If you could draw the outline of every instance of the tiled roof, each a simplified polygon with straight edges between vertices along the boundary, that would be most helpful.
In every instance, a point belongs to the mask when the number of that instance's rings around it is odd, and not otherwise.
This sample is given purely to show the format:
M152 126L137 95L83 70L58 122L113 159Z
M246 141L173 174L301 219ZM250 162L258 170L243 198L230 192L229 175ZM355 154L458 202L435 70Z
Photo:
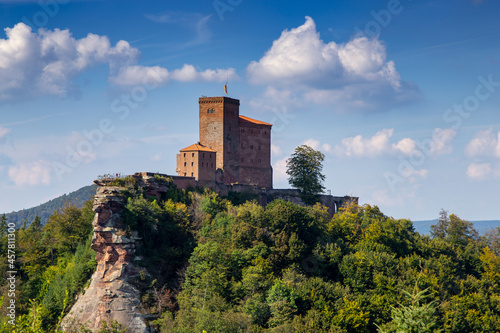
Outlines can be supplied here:
M239 116L240 120L242 120L247 121L255 124L262 125L272 126L272 124L257 120L244 116L239 115L241 116Z
M193 151L197 151L212 152L216 153L216 151L197 143L189 146L185 148L180 150L180 152Z

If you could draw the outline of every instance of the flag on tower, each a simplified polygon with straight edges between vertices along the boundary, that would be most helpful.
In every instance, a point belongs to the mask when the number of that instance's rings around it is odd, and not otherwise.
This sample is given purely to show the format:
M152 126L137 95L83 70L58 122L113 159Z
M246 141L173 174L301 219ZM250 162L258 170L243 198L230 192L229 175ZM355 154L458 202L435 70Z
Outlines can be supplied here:
M227 80L226 83L224 86L224 91L226 95L228 94L227 87Z

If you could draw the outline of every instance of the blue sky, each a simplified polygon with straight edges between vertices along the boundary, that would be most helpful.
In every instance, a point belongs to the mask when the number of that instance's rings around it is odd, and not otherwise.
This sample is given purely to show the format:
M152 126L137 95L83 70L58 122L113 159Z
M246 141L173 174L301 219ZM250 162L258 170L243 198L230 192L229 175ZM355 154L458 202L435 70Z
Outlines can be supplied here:
M298 145L308 144L324 153L325 186L335 195L359 195L361 203L377 204L385 214L398 218L427 219L437 218L441 207L468 220L499 219L500 145L500 2L492 0L414 1L264 1L230 0L142 1L0 0L0 172L0 213L31 207L89 184L100 174L145 171L175 174L175 153L198 140L198 97L223 95L223 84L229 78L229 96L241 100L240 114L273 123L272 154L275 188L287 187L286 160Z

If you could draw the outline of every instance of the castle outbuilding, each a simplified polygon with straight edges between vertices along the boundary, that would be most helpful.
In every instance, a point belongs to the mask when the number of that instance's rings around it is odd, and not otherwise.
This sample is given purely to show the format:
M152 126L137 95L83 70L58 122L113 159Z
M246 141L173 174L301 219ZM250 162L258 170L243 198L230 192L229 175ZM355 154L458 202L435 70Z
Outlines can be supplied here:
M177 156L177 171L180 176L189 177L194 177L200 184L207 186L213 185L215 177L216 155L216 151L202 145L199 142L180 150L180 152Z
M213 188L217 182L228 185L234 184L252 185L268 189L272 188L271 143L271 132L272 124L239 115L240 100L225 97L200 97L199 102L199 142L181 150L177 157L177 166L176 171L179 176L193 177L200 183Z

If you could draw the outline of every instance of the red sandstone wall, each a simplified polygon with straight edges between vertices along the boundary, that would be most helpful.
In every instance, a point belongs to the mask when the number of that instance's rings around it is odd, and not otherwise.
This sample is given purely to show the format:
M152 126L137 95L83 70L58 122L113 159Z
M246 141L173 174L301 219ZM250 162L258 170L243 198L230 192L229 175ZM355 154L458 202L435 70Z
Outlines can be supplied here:
M216 153L206 152L200 151L198 158L198 166L197 181L206 181L213 182L215 178L216 162Z
M246 121L240 121L240 144L239 157L240 175L239 182L243 184L254 184L261 187L272 188L271 148L271 126L256 124Z
M186 189L190 187L196 187L197 184L195 178L193 177L184 177L172 176L168 176L171 177L174 183L178 188L182 189Z
M176 156L178 156L177 161L177 166L176 170L178 170L178 175L188 177L198 177L198 162L199 164L198 156L198 152L194 151L190 151L186 152L181 152Z
M200 143L205 146L217 151L217 163L216 167L224 170L224 183L236 182L238 178L238 161L239 131L238 127L239 123L239 101L226 97L203 97L199 99L199 123Z
M222 182L226 184L237 183L258 185L260 187L272 188L271 147L271 125L258 124L239 118L239 101L226 97L201 97L199 101L199 117L200 143L205 146L217 151L216 168L223 170ZM179 175L191 176L191 172L197 179L213 179L211 171L205 175L203 167L199 164L200 175L195 170L185 169L183 163L187 162L187 168L192 161L182 161L179 169L184 170Z

